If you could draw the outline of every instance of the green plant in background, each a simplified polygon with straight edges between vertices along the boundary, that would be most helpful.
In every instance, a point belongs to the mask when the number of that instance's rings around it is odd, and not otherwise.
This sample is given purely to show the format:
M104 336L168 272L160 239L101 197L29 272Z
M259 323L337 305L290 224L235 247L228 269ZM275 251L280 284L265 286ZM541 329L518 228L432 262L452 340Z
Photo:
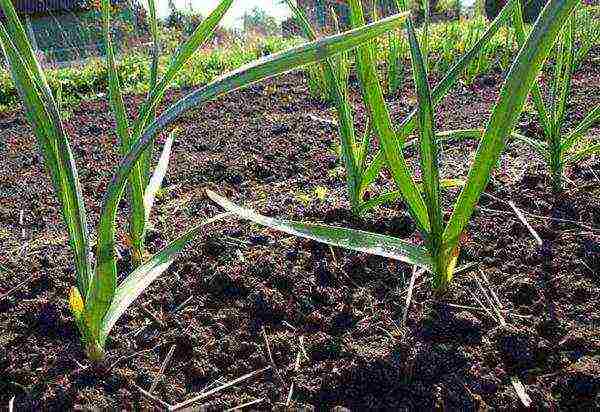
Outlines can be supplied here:
M448 60L453 60L457 54L456 49L461 53L465 50L471 49L486 29L486 24L484 18L476 18L472 20L457 22L458 29L450 32L448 37L443 41L445 53L443 53L443 59L446 60L443 64L448 65ZM499 29L497 35L479 49L478 55L469 62L466 66L462 75L463 82L467 85L472 85L478 75L489 73L501 55L512 60L512 49L506 53L499 50L504 46L499 41L499 37L502 33L504 27Z
M390 32L386 38L378 39L374 42L374 51L377 62L385 62L385 77L388 93L393 94L397 92L403 84L403 75L404 59L408 57L407 53L408 49L403 37L397 32ZM371 17L372 21L376 21L380 19L379 10L383 2L374 0L372 4Z
M599 35L590 28L600 25L591 18L584 6L580 6L573 12L558 38L554 51L554 61L553 74L550 86L549 103L544 100L538 80L535 82L532 92L532 97L542 128L544 138L542 142L532 140L526 141L547 163L550 169L553 189L556 193L563 192L564 168L578 162L587 157L600 152L600 142L585 142L586 134L595 123L600 121L600 104L591 110L572 131L566 133L567 110L573 75L578 66L589 51L594 40L594 36ZM525 39L525 31L522 16L518 10L515 17L515 24L518 40L521 45ZM576 24L579 25L580 36L576 36ZM578 38L580 46L579 51L576 46Z
M399 35L399 33L393 32L388 35L387 62L387 79L388 93L393 94L397 93L403 85L404 61L408 54L408 45L403 36Z
M443 72L447 71L455 61L457 55L462 55L466 50L467 48L459 49L460 45L458 40L461 36L461 21L453 21L443 26L443 31L442 35L437 37L440 39L438 49L438 55L434 66L436 71ZM405 51L408 53L408 46Z
M472 84L475 78L480 72L480 64L483 58L485 60L484 53L481 51L485 50L485 45L476 58L465 68L463 76L464 82L468 85ZM467 48L472 47L472 45L476 40L479 36L481 28L476 26L469 25L469 30L467 34L466 40L466 44Z
M308 75L308 89L311 96L317 99L328 102L335 102L335 92L332 88L327 79L327 74L322 64L312 64L305 67L306 74ZM345 52L331 58L337 70L336 75L339 77L340 83L343 87L347 87L348 82L352 65L349 53ZM330 14L333 16L334 28L335 33L340 33L341 30L337 14L333 7ZM312 39L316 39L317 37L314 31L310 37L305 30L305 35ZM293 4L288 2L289 5L299 11Z
M331 94L326 82L325 75L320 65L316 64L308 65L304 68L307 77L307 85L309 94L315 99L320 100L326 102L330 101Z
M494 65L496 63L495 58L495 51L488 42L482 49L478 57L472 66L475 66L470 74L471 76L469 83L473 83L475 77L485 73L491 73ZM507 58L511 60L512 56L505 56ZM508 68L510 66L508 64L504 67Z
M439 72L445 72L468 50L472 48L479 38L487 29L487 22L483 17L479 16L471 19L462 19L441 24L436 24L431 26L430 54L431 58L430 67ZM462 75L462 80L467 84L471 84L477 76L492 72L496 67L506 72L516 53L514 33L509 21L505 21L504 24L488 42L480 48L478 56L470 61Z
M594 7L582 5L582 7L579 7L573 18L575 30L574 41L579 47L574 58L574 69L578 68L593 47L597 46L600 42L600 5Z
M386 39L381 39L375 42L375 53L377 61L381 60L385 62L385 77L387 88L387 93L394 94L398 92L403 85L404 65L404 61L409 57L408 52L408 45L403 36L398 31L389 33ZM378 6L381 2L373 1L372 20L377 21L380 17L378 13ZM424 37L427 35L428 19L426 17L424 28ZM421 3L426 11L429 7L428 2L424 1Z
M504 31L504 49L501 55L500 66L503 71L507 71L510 67L510 65L512 58L513 52L515 48L516 37L515 32L512 28L510 24L507 24Z
M209 191L208 195L224 209L253 222L298 236L312 239L332 245L392 258L421 267L433 274L433 287L443 291L450 283L454 274L462 235L488 182L491 172L504 148L506 139L515 127L530 90L563 25L579 0L550 0L541 15L512 65L482 136L477 152L466 181L448 222L444 221L441 203L441 183L438 159L440 142L435 131L434 120L434 98L429 86L421 50L411 20L407 20L407 30L411 51L414 79L417 90L419 108L417 115L419 130L420 166L422 177L422 192L418 188L403 160L401 140L391 137L389 121L373 59L373 44L367 43L357 50L357 66L363 89L363 98L370 112L373 128L377 134L393 178L424 241L423 247L397 238L361 231L324 225L295 222L264 217L248 209L240 208L224 198ZM353 26L363 21L362 10L359 0L350 0ZM517 1L511 1L506 7L513 9ZM398 1L401 11L404 6Z
M142 130L135 141L129 141L128 149L117 169L106 191L97 228L96 254L92 256L90 248L91 238L88 230L85 207L81 192L77 169L56 101L10 0L0 0L0 4L6 16L5 22L0 22L0 44L6 57L10 71L23 102L28 119L31 123L60 205L63 218L67 227L77 275L77 286L71 289L69 298L71 310L77 322L88 356L94 360L102 359L107 338L114 325L136 298L159 276L166 271L178 253L212 222L222 219L224 215L207 220L184 234L161 251L144 262L118 285L115 246L117 210L127 183L159 134L178 119L185 112L217 97L257 82L337 54L396 28L402 23L402 17L396 16L362 28L296 47L284 52L269 56L223 76L179 100L156 118L153 103L162 90L160 85L169 75L169 71L153 90L143 108L148 114L140 117L144 124L139 126ZM206 40L231 4L232 0L222 0L215 10L198 28L203 35L192 36L175 57L173 71L190 50ZM116 77L114 72L111 76L112 106L119 112L124 110L115 91ZM103 23L105 31L109 16L105 10ZM118 125L119 133L123 133L123 117ZM109 65L114 65L114 56L108 55ZM157 169L165 167L162 160Z
M344 69L342 59L335 60L330 59L319 65L326 84L326 88L332 97L337 109L341 147L341 152L347 174L346 178L351 207L354 213L358 215L364 193L364 187L362 183L367 172L366 165L366 159L372 136L372 129L367 126L361 143L357 143L353 116L348 94L347 81L341 74ZM317 40L317 35L304 14L293 2L288 0L288 4L306 36L312 40ZM404 19L407 14L401 15Z

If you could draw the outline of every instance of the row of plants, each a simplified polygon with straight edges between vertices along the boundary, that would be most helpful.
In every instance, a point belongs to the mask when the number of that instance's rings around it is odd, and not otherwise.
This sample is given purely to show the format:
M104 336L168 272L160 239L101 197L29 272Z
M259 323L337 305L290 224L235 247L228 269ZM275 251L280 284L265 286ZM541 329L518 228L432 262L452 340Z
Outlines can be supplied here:
M287 39L280 36L229 39L225 44L213 45L207 44L190 57L190 64L185 67L172 82L171 87L178 88L188 88L208 83L223 73L240 67L263 55L277 52L298 44L300 39ZM54 93L59 93L65 103L74 104L86 99L93 98L106 91L108 84L108 69L99 59L93 59L85 64L61 68L49 68L44 70L49 86ZM118 68L120 83L126 93L147 93L151 74L149 62L151 58L146 51L133 49L123 52L118 62ZM180 38L189 36L180 36L175 30L159 27L161 38L161 54L159 58L159 68L164 71L170 62L170 55L176 52ZM0 70L0 110L7 110L19 100L19 94L8 71Z
M156 111L167 89L200 48L208 41L234 0L223 0L161 69L156 46L149 66L150 76L147 97L133 119L126 112L110 28L111 22L109 0L103 0L103 32L106 40L110 107L115 117L122 158L106 191L96 232L94 253L75 162L56 99L37 61L10 0L0 0L7 19L0 23L0 43L7 57L12 76L31 123L57 196L68 231L77 277L76 286L70 290L70 306L89 357L97 361L102 359L110 331L126 310L153 281L167 270L180 251L212 223L235 216L278 230L335 246L387 257L419 267L431 274L432 286L439 291L445 290L456 274L462 236L509 137L534 145L535 140L513 132L530 92L535 101L538 77L545 63L555 50L562 52L569 47L576 11L580 6L579 0L550 0L531 29L524 28L518 0L510 0L482 35L453 65L435 87L430 86L428 64L430 51L427 36L419 36L402 0L395 1L401 13L367 24L360 0L349 0L352 30L319 39L294 2L288 1L310 42L262 58L226 74L195 90L160 113ZM346 168L348 194L354 214L360 215L385 202L403 200L423 239L422 244L413 244L397 238L351 229L271 218L234 204L216 193L208 192L210 198L227 211L200 223L153 256L147 256L144 245L146 229L150 220L154 197L166 173L175 132L171 126L181 116L213 99L259 81L314 63L319 64L336 107L342 160ZM521 47L513 60L489 119L482 129L441 131L435 128L435 107L458 81L462 73L489 41L510 20L515 26ZM413 82L417 92L418 107L399 124L393 122L384 98L384 82L378 70L377 39L401 29L408 40ZM448 182L441 178L439 159L440 146L446 140L479 138L477 153L449 219L445 219L442 204ZM129 215L127 232L135 269L119 284L115 254L116 218L122 198L126 194ZM351 57L355 60L361 95L370 120L362 137L356 135L354 113L349 100L347 62ZM385 168L389 173L398 190L366 201L363 194ZM404 146L413 143L420 153L419 173L410 169L404 155ZM157 135L170 131L156 166L151 161ZM160 44L153 0L150 13L153 44ZM575 129L582 135L600 118L599 110ZM573 59L561 57L568 69ZM372 142L377 142L380 149L371 152ZM565 71L556 69L563 80Z
M301 39L276 36L250 38L242 36L226 36L225 42L215 46L205 47L193 56L190 64L185 67L174 80L172 88L188 88L207 83L223 73L240 67L263 55L280 51L299 43ZM432 73L445 74L458 57L470 49L486 30L487 22L482 16L469 19L462 19L431 24L429 30L429 57L428 68ZM106 90L108 83L108 73L105 66L94 60L84 65L44 70L50 87L56 94L58 90L66 106L73 105L84 99L93 98ZM477 59L470 62L461 75L461 81L469 85L478 77L498 70L506 71L517 49L516 35L512 25L505 25L481 48ZM377 40L377 57L380 68L385 74L385 87L387 92L393 94L402 87L405 70L410 67L409 46L405 37L392 33ZM150 76L148 52L132 49L123 52L118 63L120 82L126 93L146 93ZM575 33L575 43L587 43L592 48L600 43L600 13L597 7L586 7L579 12ZM161 69L169 64L169 55L175 52L180 44L190 34L159 24L161 55L159 62ZM327 101L333 101L326 85L324 74L318 65L309 65L304 68L307 74L309 90L314 98ZM0 71L0 110L9 108L20 98L8 72ZM348 74L354 63L353 59L348 59ZM581 61L584 56L581 52L577 59Z
M418 36L422 38L426 30L428 55L427 68L432 74L444 75L466 51L471 49L485 33L489 24L485 17L479 15L472 18L459 18L455 20L424 24L416 30ZM470 85L479 77L496 73L506 73L519 49L518 34L513 23L507 20L484 45L478 48L478 55L465 66L460 79L463 84ZM394 33L376 40L376 56L379 68L383 75L385 89L390 95L398 92L403 85L406 70L410 70L410 49L407 37ZM600 46L600 6L588 6L578 9L575 18L573 41L578 47L578 54L575 58L575 66L580 65L583 59L592 48ZM327 101L333 101L326 87L325 75L317 64L307 68L310 94L315 98ZM355 61L349 61L348 65L353 66ZM423 2L423 8L427 8L427 2ZM375 15L370 18L376 19L379 17Z

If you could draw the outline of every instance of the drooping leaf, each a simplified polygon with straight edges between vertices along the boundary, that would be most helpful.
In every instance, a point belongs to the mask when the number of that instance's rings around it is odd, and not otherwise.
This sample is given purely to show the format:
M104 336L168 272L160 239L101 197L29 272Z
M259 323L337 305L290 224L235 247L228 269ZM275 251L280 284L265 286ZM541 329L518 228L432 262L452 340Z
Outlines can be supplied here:
M143 177L143 167L138 161L152 144L157 135L166 125L155 127L161 120L156 118L149 127L151 130L144 133L144 138L140 138L142 132L146 127L147 118L153 117L153 111L173 78L179 70L203 42L212 34L231 4L233 0L222 0L215 10L201 23L188 41L181 46L162 79L155 88L141 110L140 114L133 128L132 139L132 146L107 191L99 224L96 257L96 273L90 289L91 298L86 303L86 313L89 318L90 327L97 329L111 302L116 288L115 231L115 220L118 204L122 196L125 183L132 175ZM146 214L143 209L143 191L139 191L135 196L141 198L141 205L136 209L134 234L138 242L143 245L145 229L145 218ZM168 117L174 113L178 104L174 106L162 118ZM118 180L119 184L113 184Z
M338 247L390 258L418 266L427 270L431 270L431 258L425 249L394 237L363 231L319 224L298 222L272 218L260 215L251 210L240 207L211 191L207 191L208 196L228 212L234 213L241 218L263 226L299 237L305 238Z

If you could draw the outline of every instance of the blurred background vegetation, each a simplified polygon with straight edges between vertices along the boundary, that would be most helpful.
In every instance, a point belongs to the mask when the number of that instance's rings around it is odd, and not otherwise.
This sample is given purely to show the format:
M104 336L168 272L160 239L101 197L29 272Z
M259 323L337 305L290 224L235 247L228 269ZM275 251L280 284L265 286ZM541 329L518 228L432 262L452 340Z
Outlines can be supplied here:
M18 10L46 69L52 88L60 89L63 102L75 103L82 99L103 98L107 88L108 74L103 60L104 46L99 26L100 14L99 1L47 0L43 8L34 0L19 1ZM206 83L225 71L236 68L260 57L283 50L301 42L301 34L292 18L277 18L269 13L270 8L253 7L245 11L235 24L219 28L212 41L200 50L173 84L175 88L189 87ZM428 0L430 13L430 49L429 70L444 74L456 58L472 45L484 31L488 22L504 4L504 0ZM146 10L140 0L113 0L114 24L114 36L118 39L121 82L127 93L144 93L149 75L150 43ZM516 43L512 29L508 26L488 43L477 60L464 72L463 83L472 83L478 76L505 71L515 52ZM173 0L167 0L169 13L160 20L161 49L164 55L171 55L182 41L189 36L205 16L192 7L177 7ZM389 93L394 93L403 85L404 69L408 70L408 47L402 33L379 39L379 56L383 76L387 76ZM343 28L347 13L343 0L296 0L323 35L334 32L332 14L337 13ZM310 93L315 99L329 100L318 65L305 68ZM0 73L0 108L12 106L18 101L17 92L7 72L3 69ZM371 0L363 2L368 15L373 19L396 12L393 0ZM579 33L580 36L597 34L592 43L597 47L599 40L600 5L589 5L588 10L593 21L591 33ZM533 22L545 0L523 0L524 15ZM424 18L426 2L413 0L409 3L418 24ZM272 0L273 4L286 3L279 0ZM161 62L161 68L166 64L166 56Z

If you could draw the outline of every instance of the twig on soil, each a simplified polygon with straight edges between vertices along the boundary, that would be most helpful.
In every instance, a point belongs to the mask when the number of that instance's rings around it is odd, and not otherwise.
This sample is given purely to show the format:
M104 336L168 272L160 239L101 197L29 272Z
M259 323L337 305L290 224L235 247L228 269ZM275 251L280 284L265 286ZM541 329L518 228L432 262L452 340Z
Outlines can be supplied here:
M148 326L147 319L144 319L144 325L134 332L133 336L136 337Z
M292 382L289 390L286 402L286 406L289 407L291 403L293 395L294 389L294 382ZM294 371L296 372L299 370L301 361L301 350L299 350L296 357L296 361L294 367Z
M174 412L182 409L197 402L202 399L235 385L241 382L251 378L267 370L271 369L271 366L249 373L233 380L216 388L201 394L196 397L170 407L168 411Z
M292 382L290 386L290 387L286 401L286 407L289 407L291 403L293 395L294 389L294 382Z
M29 278L23 281L16 286L9 290L9 291L2 295L0 295L0 301L8 297L13 293L19 289L24 286L28 283L33 279L33 277L29 277Z
M294 370L296 373L299 371L301 364L301 360L303 351L304 351L302 339L302 335L299 339L299 341L300 347L297 354L296 359L294 366ZM291 403L293 395L295 384L296 383L292 382L289 390L286 402L286 407L289 407Z
M428 282L428 279L425 279L415 285L413 289L413 293L416 289L417 290L423 285ZM401 298L407 294L408 294L409 290L407 289L400 292L399 290L398 294L398 298Z
M551 221L565 223L569 223L580 226L580 227L585 229L596 233L600 232L600 228L595 228L584 224L578 221L569 219L556 218L534 214L526 211L521 211L526 215L532 218ZM489 212L494 213L504 214L508 214L510 212L499 210L486 208L481 206L477 206L480 210ZM503 204L508 205L508 202L504 200L485 192L484 191L483 195L487 196L496 201Z
M158 344L152 348L146 349L127 355L121 357L116 360L112 363L108 369L108 372L112 371L119 363L127 359L129 359L146 352L154 351L161 344Z
M299 340L300 344L300 348L304 356L306 361L310 361L310 359L305 348L304 343L304 336L300 336Z
M329 248L333 258L334 263L337 267L338 264L334 249L333 248L332 246L329 246Z
M171 410L172 406L161 399L155 396L138 386L134 383L132 383L133 387L141 393L144 397L152 402L156 405L160 406L166 410Z
M459 309L465 309L477 311L481 312L483 309L473 306L470 306L453 304L442 302L442 304L444 304L446 306Z
M479 266L481 264L478 262L471 262L457 268L454 272L453 276L457 276L461 274L469 272L470 270L475 268Z
M227 410L224 412L231 412L241 410L246 407L257 404L265 400L264 398L261 398L254 400L237 406L233 408Z
M219 377L210 383L205 386L200 392L201 393L203 393L211 389L220 385L224 382L224 378L223 377Z
M322 123L328 125L337 127L337 122L336 122L332 120L316 116L317 115L311 114L310 113L306 116L311 120Z
M295 360L294 370L297 371L299 370L301 363L301 350L299 350L298 354L297 352L296 362Z
M525 388L518 378L519 377L511 377L511 382L519 398L523 404L526 408L529 408L532 402L531 398L526 394Z
M490 305L491 309L488 309L484 303L479 299L477 291L474 291L469 288L466 289L471 293L472 297L479 305L483 311L495 321L502 325L506 324L503 317L499 311L495 306L494 302L490 298L481 284L478 279L476 275L474 275L475 281L481 292L485 298L484 300Z
M502 326L506 326L506 321L503 316L501 312L501 308L500 303L496 296L496 303L494 299L489 296L493 294L490 287L490 292L486 291L482 283L475 274L474 278L478 287L491 308L495 314L495 318ZM483 305L480 301L480 303L483 308Z
M503 308L502 304L497 295L493 289L492 286L484 272L481 270L479 270L482 279L484 280L488 287L490 293L494 299L499 310L502 312L504 311Z
M284 320L281 323L286 326L290 328L291 330L296 331L297 331L297 328L288 322Z
M87 369L91 366L89 365L84 365L79 362L78 361L78 360L73 358L73 362L76 364L79 369L79 371L82 371ZM67 352L66 350L65 352Z
M279 371L272 355L272 353L266 332L266 331L263 325L262 330L263 338L264 338L268 355L271 365L271 366L275 372L281 382L283 383L284 381Z
M588 166L589 171L593 174L596 180L600 182L600 178L593 169L592 167Z
M155 324L161 328L165 328L165 324L151 311L147 308L147 303L141 305L142 310Z
M177 312L187 305L193 298L194 297L193 295L189 297L183 302L178 306L175 308L175 312Z
M543 241L539 235L526 219L522 212L517 208L514 202L510 201L509 200L508 204L513 210L519 219L526 228L527 228L534 238L539 246L543 246Z
M483 311L495 321L499 320L497 318L497 317L492 314L479 299L476 295L477 294L469 289L468 289L474 299L481 307Z
M461 305L446 303L442 302L443 305L453 308L471 310L479 312L485 312L489 314L487 311L478 307L472 306ZM533 317L532 315L522 315L511 313L506 313L509 311L505 310L502 310L503 313L512 317L515 317L525 319L529 319Z
M413 266L413 269L411 278L405 303L405 307L402 320L401 327L403 329L405 328L408 314L409 307L411 302L415 283L416 277L422 272L417 270L417 266Z
M21 209L20 211L19 218L19 225L21 228L21 239L24 240L26 239L26 233L24 225L24 210Z
M590 273L594 275L596 274L582 259L578 259L578 260L586 269L590 271Z
M176 346L177 345L172 345L163 362L160 369L155 378L149 390L149 393L152 394L155 390L158 384L160 378L164 373L168 364L170 361L174 353Z

